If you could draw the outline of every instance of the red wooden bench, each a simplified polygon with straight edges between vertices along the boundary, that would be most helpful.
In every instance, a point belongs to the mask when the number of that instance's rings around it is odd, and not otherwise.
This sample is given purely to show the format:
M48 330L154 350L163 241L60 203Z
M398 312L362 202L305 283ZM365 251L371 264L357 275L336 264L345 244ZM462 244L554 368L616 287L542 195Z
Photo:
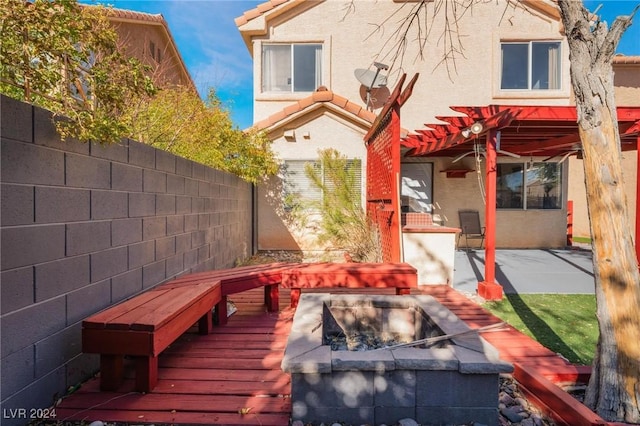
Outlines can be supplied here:
M396 288L396 294L409 294L411 288L417 288L417 270L407 263L314 263L312 264L303 264L283 272L281 286L285 288L291 288L291 307L297 306L302 288L327 288L338 287L361 288Z
M133 356L135 368L136 391L149 392L156 386L158 378L158 355L181 335L198 321L200 334L209 334L213 328L212 313L213 308L222 299L220 282L216 280L203 280L190 286L155 288L91 316L83 321L82 338L82 348L84 353L100 353L101 390L115 390L121 385L124 374L124 355Z
M279 308L279 285L282 279L282 272L290 268L295 268L299 264L281 263L272 263L268 264L251 265L219 270L213 270L185 275L162 285L157 288L166 288L193 285L203 280L216 280L221 282L221 298L216 307L215 320L217 324L223 325L227 323L227 301L228 295L246 291L253 288L264 287L264 299L268 312L277 312Z

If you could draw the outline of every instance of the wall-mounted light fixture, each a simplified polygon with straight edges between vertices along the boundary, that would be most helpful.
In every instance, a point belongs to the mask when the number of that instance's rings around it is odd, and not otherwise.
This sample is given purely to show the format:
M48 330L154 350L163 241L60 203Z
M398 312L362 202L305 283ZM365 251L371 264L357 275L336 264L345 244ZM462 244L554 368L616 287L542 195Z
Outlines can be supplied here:
M465 138L469 138L472 134L476 135L480 134L483 130L484 129L483 124L479 122L475 122L469 127L462 130L461 133Z

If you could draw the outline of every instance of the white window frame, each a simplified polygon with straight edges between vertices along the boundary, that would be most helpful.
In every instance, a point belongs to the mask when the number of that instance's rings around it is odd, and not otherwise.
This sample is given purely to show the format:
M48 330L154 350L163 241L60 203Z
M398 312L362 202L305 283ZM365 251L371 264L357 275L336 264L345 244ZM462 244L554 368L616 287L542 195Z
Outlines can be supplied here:
M260 93L271 94L283 93L287 94L306 93L312 92L322 85L324 80L323 76L325 65L325 47L323 43L319 42L299 42L283 43L269 42L267 43L262 43L260 50L261 61L260 62L260 79L259 83L260 89ZM290 76L291 74L290 90L266 90L264 81L265 79L265 68L264 58L265 48L269 46L288 46L290 49ZM296 77L295 68L295 46L318 46L320 49L316 56L316 61L315 72L316 70L315 78L316 82L315 87L311 90L295 90L295 81Z
M500 54L499 77L499 90L505 92L510 92L523 91L535 93L557 92L563 90L563 44L561 40L531 40L523 41L500 41ZM556 70L557 88L537 89L532 88L533 81L533 44L558 44L558 55L556 59L558 69ZM502 56L502 49L504 45L527 45L527 88L502 88L502 79L504 70Z

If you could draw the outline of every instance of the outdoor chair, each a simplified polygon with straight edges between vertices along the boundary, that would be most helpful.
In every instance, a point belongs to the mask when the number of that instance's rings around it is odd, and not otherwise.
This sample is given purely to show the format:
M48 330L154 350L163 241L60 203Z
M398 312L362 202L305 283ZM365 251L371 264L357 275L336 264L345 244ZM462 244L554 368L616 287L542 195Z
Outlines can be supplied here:
M481 226L479 212L476 210L458 210L461 232L458 236L457 246L459 247L461 237L464 236L465 240L465 249L469 251L469 240L479 239L480 243L479 248L482 248L485 236L485 227Z

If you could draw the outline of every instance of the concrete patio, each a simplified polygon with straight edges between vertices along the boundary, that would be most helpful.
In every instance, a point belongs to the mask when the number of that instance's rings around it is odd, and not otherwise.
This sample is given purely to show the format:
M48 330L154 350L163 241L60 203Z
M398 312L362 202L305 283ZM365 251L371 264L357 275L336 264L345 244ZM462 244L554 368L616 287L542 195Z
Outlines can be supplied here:
M592 254L590 250L581 248L563 250L559 249L496 250L496 280L503 288L506 294L546 293L569 294L594 294L594 279L592 263ZM454 277L453 287L458 291L475 294L478 281L482 281L484 273L485 250L472 250L468 251L457 250L455 254Z

